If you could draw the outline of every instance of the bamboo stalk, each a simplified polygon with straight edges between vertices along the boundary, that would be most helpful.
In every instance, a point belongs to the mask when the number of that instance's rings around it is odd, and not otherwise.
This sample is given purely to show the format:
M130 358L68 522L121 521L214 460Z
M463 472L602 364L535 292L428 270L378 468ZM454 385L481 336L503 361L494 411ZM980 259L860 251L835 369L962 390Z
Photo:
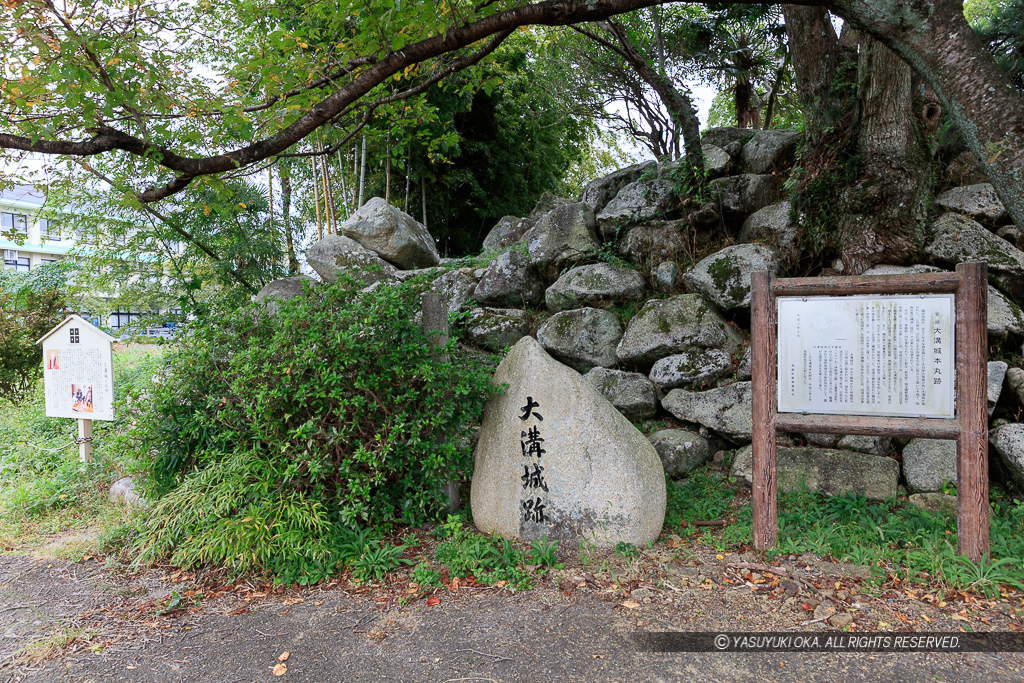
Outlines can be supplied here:
M318 182L316 170L316 161L310 156L310 162L313 174L313 189L318 235L318 239L324 239L323 226L321 222L320 205L318 191Z

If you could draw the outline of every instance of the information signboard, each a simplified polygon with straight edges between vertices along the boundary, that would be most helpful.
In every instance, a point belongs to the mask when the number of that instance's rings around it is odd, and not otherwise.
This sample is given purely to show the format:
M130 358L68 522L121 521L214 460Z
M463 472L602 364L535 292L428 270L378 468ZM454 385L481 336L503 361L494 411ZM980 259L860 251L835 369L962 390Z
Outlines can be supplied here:
M776 432L952 439L957 441L957 497L958 551L977 563L989 554L987 372L987 263L958 263L955 273L935 272L900 275L818 277L777 279L765 271L751 272L752 444L753 530L754 549L774 548L777 537L777 507L778 489Z
M114 420L112 345L114 339L79 316L71 315L38 341L43 345L45 412L47 416L88 420Z
M777 297L778 341L778 372L777 399L778 413L846 414L954 418L954 294L931 294L908 296Z

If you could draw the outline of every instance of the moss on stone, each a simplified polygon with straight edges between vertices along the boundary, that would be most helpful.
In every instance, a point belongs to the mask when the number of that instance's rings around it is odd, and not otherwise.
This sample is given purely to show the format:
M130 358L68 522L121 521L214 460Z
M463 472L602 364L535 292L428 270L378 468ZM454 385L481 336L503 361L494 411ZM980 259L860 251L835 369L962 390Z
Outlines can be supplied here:
M730 280L738 275L736 266L728 256L724 256L711 262L708 267L708 273L717 289L721 291L725 290Z

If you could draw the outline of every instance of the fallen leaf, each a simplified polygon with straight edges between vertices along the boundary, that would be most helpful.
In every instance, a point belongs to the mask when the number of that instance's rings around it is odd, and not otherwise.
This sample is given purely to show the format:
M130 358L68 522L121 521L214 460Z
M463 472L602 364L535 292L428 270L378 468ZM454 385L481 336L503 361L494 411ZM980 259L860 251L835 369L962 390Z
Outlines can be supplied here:
M279 677L284 675L287 671L287 665L283 663L279 663L275 665L272 672L274 676Z
M625 601L619 604L629 609L640 609L640 604L634 601Z
M454 577L451 581L450 588L453 592L457 592L459 588L459 577Z
M290 653L286 651L285 652L284 652L278 657L278 661L283 662L287 661L290 655Z
M323 604L323 603L322 599L321 601L316 601L312 604L314 604L314 606L319 606Z
M436 597L431 597L426 600L428 606L434 606L439 604L440 602L440 598Z

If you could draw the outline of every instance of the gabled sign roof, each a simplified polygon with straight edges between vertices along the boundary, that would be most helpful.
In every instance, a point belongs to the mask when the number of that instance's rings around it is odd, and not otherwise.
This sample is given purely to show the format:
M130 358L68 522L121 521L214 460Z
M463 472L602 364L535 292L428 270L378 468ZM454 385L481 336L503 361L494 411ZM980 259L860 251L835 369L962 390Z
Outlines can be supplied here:
M69 323L74 322L100 335L105 338L110 342L114 342L118 341L117 339L99 329L91 323L77 315L72 314L53 328L45 335L34 343L39 344Z

